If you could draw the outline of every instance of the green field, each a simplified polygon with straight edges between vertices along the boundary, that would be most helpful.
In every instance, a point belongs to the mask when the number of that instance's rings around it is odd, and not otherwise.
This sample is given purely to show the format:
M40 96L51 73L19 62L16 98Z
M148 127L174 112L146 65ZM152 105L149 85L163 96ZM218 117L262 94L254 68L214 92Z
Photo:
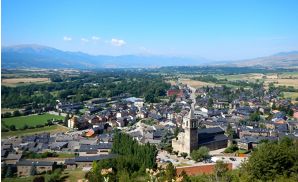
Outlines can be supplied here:
M26 123L29 126L43 125L48 122L46 121L52 119L59 120L64 119L64 117L55 115L47 114L43 114L41 115L32 115L15 117L7 118L3 118L2 121L1 125L3 126L4 122L5 124L5 125L9 127L11 125L15 125L17 129L23 128Z
M53 125L51 126L47 126L40 128L29 129L23 130L11 131L5 132L1 132L1 137L4 138L10 137L13 136L18 136L33 135L35 134L47 132L52 133L56 133L70 131L67 128L59 125Z

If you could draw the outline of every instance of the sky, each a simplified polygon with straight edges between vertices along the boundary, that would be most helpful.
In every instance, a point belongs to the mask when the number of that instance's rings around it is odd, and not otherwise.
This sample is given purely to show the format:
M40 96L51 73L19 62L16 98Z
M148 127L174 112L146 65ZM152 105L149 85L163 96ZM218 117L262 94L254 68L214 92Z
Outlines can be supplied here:
M134 54L194 57L202 57L213 60L231 60L252 58L269 55L284 51L298 50L298 0L198 0L194 1L170 0L152 0L148 1L134 0L116 1L110 0L2 0L1 39L2 46L8 46L22 44L38 44L52 47L67 51L79 51L95 55L119 55Z

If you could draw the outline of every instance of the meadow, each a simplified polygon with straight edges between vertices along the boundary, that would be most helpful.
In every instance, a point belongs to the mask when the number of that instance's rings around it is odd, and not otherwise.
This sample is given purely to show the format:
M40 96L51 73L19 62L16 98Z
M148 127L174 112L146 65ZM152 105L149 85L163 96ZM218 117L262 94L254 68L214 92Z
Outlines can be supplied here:
M2 81L2 85L7 86L14 87L19 86L26 85L34 83L39 83L37 84L45 83L49 83L50 81L50 79L48 78L35 78L25 77L23 78L3 78Z
M36 127L38 125L44 125L49 120L55 119L56 120L63 120L64 118L63 116L59 116L50 114L45 113L47 114L37 115L32 115L15 117L7 118L2 118L2 124L1 122L2 127L5 123L5 126L8 126L15 125L16 129L20 129L24 127L24 125Z

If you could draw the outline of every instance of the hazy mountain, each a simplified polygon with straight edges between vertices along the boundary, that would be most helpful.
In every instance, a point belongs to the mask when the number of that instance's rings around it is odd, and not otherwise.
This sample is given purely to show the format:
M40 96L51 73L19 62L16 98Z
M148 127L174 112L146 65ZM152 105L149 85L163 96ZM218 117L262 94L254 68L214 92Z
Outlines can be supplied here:
M235 61L231 64L229 65L242 66L253 66L272 67L276 68L279 67L297 67L298 65L298 51L293 51L289 52L282 52L275 54L271 56L263 57L252 59L237 61Z
M127 68L140 67L158 67L162 66L199 65L206 64L211 61L204 59L196 59L177 57L171 57L151 55L143 56L145 55L134 55L112 56L99 55L95 56L80 52L75 52L63 51L53 48L45 46L35 45L16 45L18 46L2 47L2 68L78 68L82 69L87 68L104 68L111 67L116 68L123 67Z

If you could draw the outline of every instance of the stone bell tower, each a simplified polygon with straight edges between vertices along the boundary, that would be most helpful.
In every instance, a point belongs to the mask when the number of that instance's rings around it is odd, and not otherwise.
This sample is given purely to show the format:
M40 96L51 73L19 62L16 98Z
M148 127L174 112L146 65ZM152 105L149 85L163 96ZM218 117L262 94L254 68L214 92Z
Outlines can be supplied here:
M190 154L192 150L197 149L198 145L198 131L197 126L198 120L194 118L193 111L192 109L191 109L187 118L186 119L185 127L184 129L185 133L184 144L185 152L186 150L188 154Z

